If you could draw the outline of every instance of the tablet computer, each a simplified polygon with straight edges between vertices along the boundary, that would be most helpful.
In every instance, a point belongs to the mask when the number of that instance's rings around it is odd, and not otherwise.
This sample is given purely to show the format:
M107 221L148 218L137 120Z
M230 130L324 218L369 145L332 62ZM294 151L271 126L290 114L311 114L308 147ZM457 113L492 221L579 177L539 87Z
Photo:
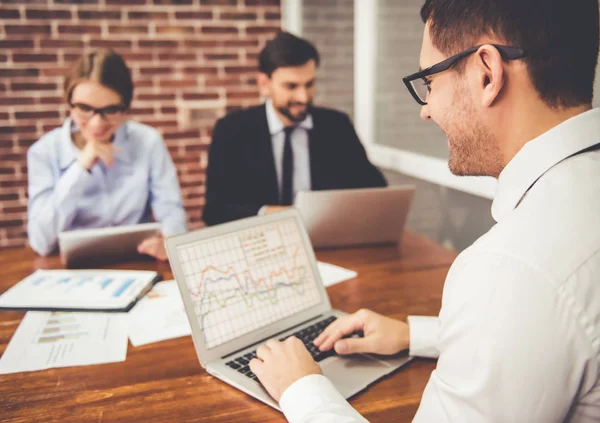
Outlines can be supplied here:
M68 231L59 233L59 246L62 263L68 267L72 267L84 264L93 264L130 258L137 255L137 247L140 242L149 237L160 234L160 223L145 223L143 224L87 229Z

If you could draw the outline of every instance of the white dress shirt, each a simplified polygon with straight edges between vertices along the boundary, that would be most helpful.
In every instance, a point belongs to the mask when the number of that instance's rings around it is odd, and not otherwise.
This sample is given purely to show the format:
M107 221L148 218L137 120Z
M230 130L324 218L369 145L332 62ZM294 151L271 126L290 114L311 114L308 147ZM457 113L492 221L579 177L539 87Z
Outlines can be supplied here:
M309 132L313 127L312 115L308 114L305 119L297 124L293 130L291 136L291 144L293 155L293 199L299 191L311 191L310 157L309 151ZM283 153L285 140L284 125L277 115L272 105L272 101L268 99L265 105L266 109L267 121L272 142L272 148L276 172L280 198L282 194Z
M41 255L50 254L57 246L59 232L71 230L127 225L149 222L153 216L161 225L163 234L168 235L186 232L186 217L182 202L180 188L175 167L160 133L151 127L131 121L124 122L115 133L113 144L118 148L113 166L107 167L100 160L87 172L76 159L82 152L73 144L71 134L77 130L69 117L61 127L53 130L41 137L28 151L28 236L31 247Z
M599 381L600 319L600 150L571 156L600 142L600 109L593 109L570 119L526 144L501 173L492 207L492 214L497 224L455 260L446 279L438 325L430 319L410 318L411 354L416 354L415 347L430 356L439 350L439 361L426 387L414 423L468 422L487 423L583 423L600 421L600 385ZM284 392L280 404L289 422L361 422L365 421L337 392L327 378L313 374L298 381Z

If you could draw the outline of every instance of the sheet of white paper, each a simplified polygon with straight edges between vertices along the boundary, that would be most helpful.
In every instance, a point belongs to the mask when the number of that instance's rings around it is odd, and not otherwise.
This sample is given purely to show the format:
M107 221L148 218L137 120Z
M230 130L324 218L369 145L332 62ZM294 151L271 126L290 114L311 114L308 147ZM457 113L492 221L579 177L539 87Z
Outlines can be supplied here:
M60 367L77 366L124 361L127 353L127 322L124 314L77 313L55 312L28 312L15 333L0 360L0 374L39 370Z
M324 286L330 286L346 280L351 279L357 276L357 272L338 266L327 263L322 262L318 262L317 265Z
M190 326L176 281L171 280L161 282L155 285L151 291L135 305L129 313L129 338L133 346L138 346L192 334Z

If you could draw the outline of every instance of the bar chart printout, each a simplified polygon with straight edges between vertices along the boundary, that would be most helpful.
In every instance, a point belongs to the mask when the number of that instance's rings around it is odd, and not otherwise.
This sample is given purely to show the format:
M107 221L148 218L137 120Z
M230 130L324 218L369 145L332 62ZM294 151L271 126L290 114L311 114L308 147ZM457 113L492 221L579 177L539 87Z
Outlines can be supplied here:
M203 333L207 348L213 348L238 337L316 305L321 301L320 291L296 220L291 218L218 237L179 246L178 253L183 269L187 287L191 295L195 314Z
M0 297L0 307L61 309L76 308L85 308L101 310L106 309L117 309L127 307L153 280L157 276L156 272L144 271L83 270L38 270L14 286Z
M47 369L57 367L75 366L124 361L126 357L127 345L127 327L125 314L116 313L107 314L89 313L42 312L28 312L16 331L7 348L0 360L0 374Z

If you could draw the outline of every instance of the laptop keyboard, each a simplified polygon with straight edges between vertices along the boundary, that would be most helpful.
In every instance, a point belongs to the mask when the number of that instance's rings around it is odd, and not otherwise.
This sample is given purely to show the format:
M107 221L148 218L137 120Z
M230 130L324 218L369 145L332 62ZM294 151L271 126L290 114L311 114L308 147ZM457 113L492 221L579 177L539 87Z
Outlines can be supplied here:
M325 352L321 352L318 347L315 346L312 341L326 328L334 321L336 320L336 316L330 316L294 333L290 336L295 336L302 341L313 358L317 363L328 357L335 355L335 351L332 349ZM226 365L234 369L259 383L258 379L249 367L249 361L256 357L256 351L251 352L237 357L226 363ZM288 336L279 339L281 341L285 340Z

